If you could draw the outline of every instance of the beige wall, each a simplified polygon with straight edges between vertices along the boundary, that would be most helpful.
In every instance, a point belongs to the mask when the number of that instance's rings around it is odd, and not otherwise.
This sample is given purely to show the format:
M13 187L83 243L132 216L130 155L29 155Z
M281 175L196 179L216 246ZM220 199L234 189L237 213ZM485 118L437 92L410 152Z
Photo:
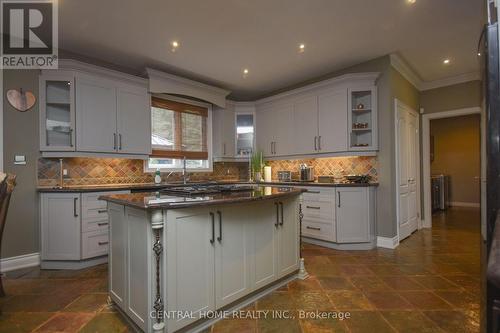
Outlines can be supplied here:
M431 170L432 174L446 174L450 176L450 201L452 202L480 204L480 185L479 181L480 171L480 115L471 115L458 117L431 120L431 134L434 138L434 160L431 164Z
M421 91L420 104L426 114L451 110L481 106L482 102L482 90L481 81L471 81L463 83L424 91Z
M17 175L17 184L12 196L2 241L1 257L3 258L39 252L38 199L36 188L37 177L36 166L39 153L38 103L28 112L19 112L12 108L5 98L5 91L15 88L32 91L38 98L38 71L32 70L4 70L3 77L3 86L4 126L3 130L4 148L4 170L8 173L13 173ZM17 166L13 164L15 155L26 155L27 165L23 166Z

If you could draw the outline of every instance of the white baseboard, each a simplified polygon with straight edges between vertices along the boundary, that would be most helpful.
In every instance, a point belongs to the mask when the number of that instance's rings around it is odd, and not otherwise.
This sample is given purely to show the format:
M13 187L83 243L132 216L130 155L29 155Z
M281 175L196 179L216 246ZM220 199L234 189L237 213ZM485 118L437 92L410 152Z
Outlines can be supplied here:
M377 237L377 247L392 249L395 249L399 244L399 240L398 236L396 236L392 238L386 237Z
M449 205L453 207L467 207L480 208L480 203L468 202L449 202Z
M31 253L33 254L28 254L14 257L4 258L0 260L0 272L3 273L23 268L38 266L40 265L40 253Z

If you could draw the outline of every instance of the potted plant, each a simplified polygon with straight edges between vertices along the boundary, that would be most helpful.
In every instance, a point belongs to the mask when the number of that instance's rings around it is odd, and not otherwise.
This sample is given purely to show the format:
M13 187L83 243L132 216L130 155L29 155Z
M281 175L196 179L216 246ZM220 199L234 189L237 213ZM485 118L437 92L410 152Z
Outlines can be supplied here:
M251 168L253 175L253 179L257 182L261 181L262 179L261 172L262 174L263 162L263 153L260 151L256 151L252 154L251 161Z

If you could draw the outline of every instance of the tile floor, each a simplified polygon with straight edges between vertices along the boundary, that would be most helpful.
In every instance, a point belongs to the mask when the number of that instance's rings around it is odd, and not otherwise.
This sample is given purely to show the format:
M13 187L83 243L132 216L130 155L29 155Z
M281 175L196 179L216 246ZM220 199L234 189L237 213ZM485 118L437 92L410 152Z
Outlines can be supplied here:
M304 281L294 281L253 304L249 310L289 310L296 315L298 310L313 311L335 311L350 312L351 318L342 320L334 319L226 319L215 324L210 330L214 332L479 332L480 276L480 257L479 211L475 209L452 209L448 213L435 216L433 229L418 231L405 241L395 250L380 249L369 251L336 251L304 244L303 254L310 277ZM42 271L37 268L17 271L8 273L4 284L8 296L0 299L0 332L126 332L132 330L116 311L107 304L107 265L79 271Z

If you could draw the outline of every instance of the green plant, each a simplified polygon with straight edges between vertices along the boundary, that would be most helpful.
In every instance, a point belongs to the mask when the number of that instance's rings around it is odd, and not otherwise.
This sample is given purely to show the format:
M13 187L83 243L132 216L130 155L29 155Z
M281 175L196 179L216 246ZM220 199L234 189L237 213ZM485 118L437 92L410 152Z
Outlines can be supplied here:
M264 164L263 161L263 153L260 151L256 151L252 154L251 161L251 166L252 170L254 173L261 172Z

